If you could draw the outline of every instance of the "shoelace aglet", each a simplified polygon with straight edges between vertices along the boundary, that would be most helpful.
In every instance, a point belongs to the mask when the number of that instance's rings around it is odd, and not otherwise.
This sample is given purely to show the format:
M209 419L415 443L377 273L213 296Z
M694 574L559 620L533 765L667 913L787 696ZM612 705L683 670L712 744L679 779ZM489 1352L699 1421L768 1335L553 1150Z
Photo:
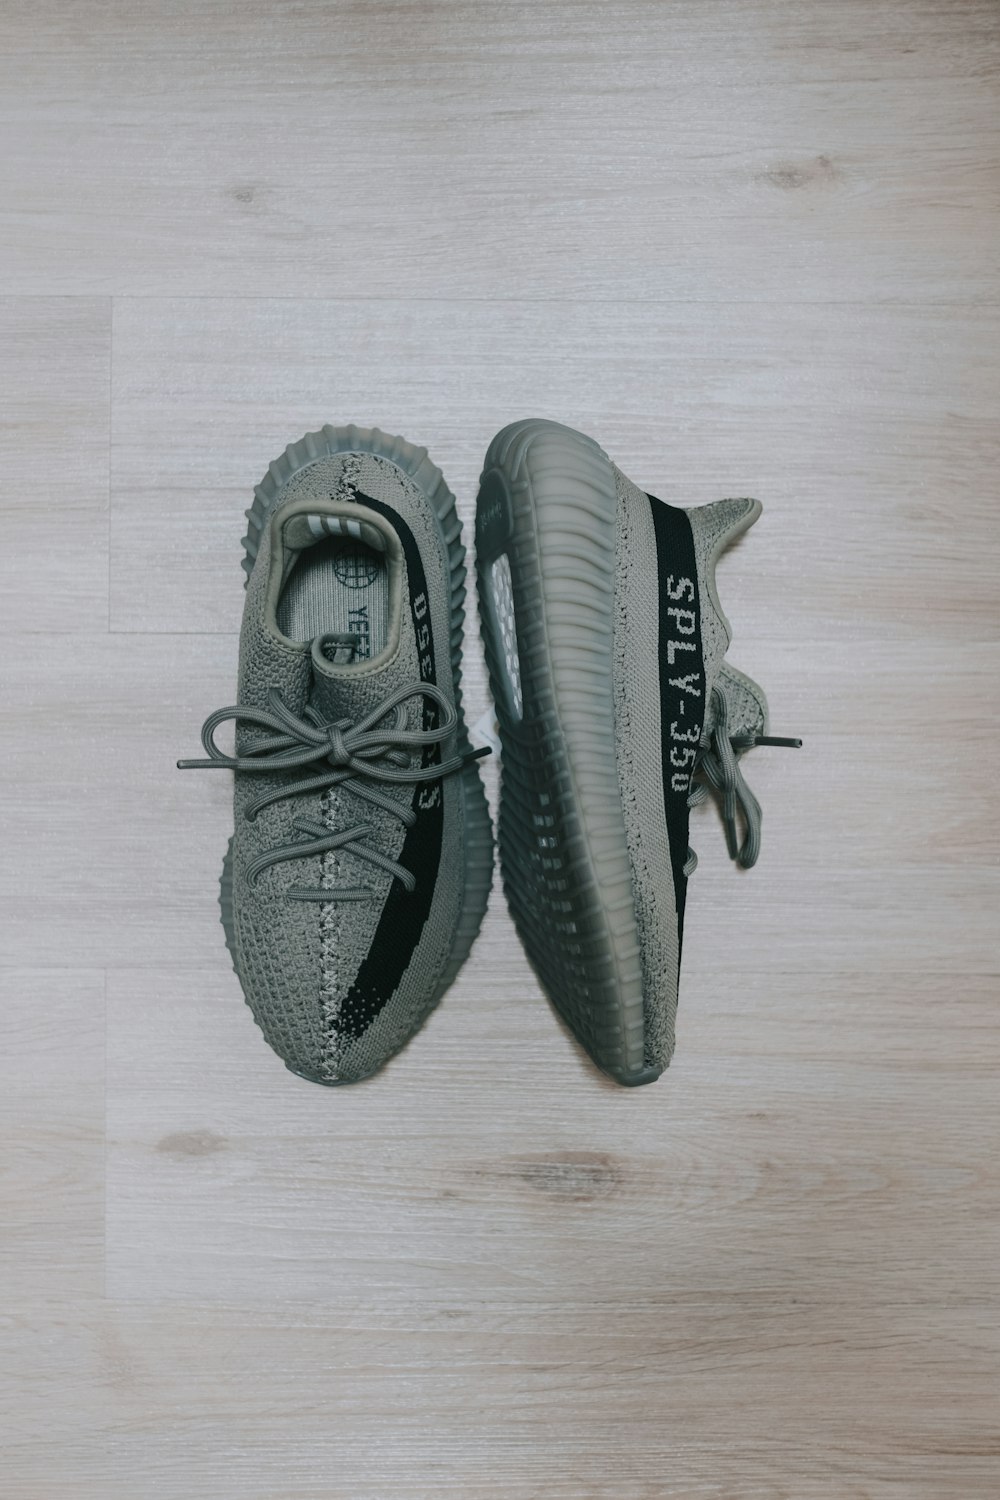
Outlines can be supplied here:
M731 736L731 742L734 748L738 750L750 749L759 746L770 746L792 748L802 748L802 738L750 734Z
M802 738L794 737L764 736L757 736L754 741L754 745L761 745L794 748L802 748Z

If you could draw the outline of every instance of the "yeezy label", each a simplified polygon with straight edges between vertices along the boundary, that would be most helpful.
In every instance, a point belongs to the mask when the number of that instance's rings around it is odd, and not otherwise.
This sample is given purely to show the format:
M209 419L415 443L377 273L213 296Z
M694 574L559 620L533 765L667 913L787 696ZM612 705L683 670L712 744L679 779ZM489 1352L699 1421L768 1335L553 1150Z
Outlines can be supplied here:
M705 683L696 564L692 531L686 512L649 496L655 536L659 585L658 624L658 661L661 716L661 745L665 816L668 831L680 936L682 932L686 885L683 869L688 853L689 815L687 800L691 787L691 777L705 719Z
M441 855L444 811L441 781L416 783L411 806L417 817L406 835L397 860L418 877L415 890L409 894L400 882L394 881L387 897L371 945L344 1000L338 1020L340 1034L352 1040L362 1036L394 994L418 944L431 908ZM356 490L355 501L389 519L401 541L405 557L412 619L418 649L420 681L436 684L435 655L426 579L421 554L411 531L396 510ZM423 699L422 725L425 730L438 726L438 707L431 699ZM424 746L420 763L425 767L440 761L441 745Z

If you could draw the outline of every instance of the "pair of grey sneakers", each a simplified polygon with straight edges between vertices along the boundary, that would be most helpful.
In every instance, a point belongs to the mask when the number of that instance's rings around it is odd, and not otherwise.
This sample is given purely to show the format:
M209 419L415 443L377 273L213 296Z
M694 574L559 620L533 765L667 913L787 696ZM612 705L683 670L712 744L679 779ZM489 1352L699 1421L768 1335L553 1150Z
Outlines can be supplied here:
M486 799L462 712L460 683L466 556L453 496L425 450L372 429L327 426L287 448L256 489L244 543L246 580L237 704L209 715L201 734L207 758L178 764L233 770L235 831L224 862L220 901L226 940L248 1004L265 1037L291 1070L321 1084L349 1083L371 1076L414 1034L464 964L482 920L492 877L493 841ZM733 858L750 866L759 848L760 810L737 765L742 752L768 738L766 701L759 687L724 660L731 634L715 588L715 563L725 544L753 523L761 507L753 500L727 500L692 510L676 509L638 490L591 439L553 422L529 419L504 428L487 451L477 508L476 543L482 629L502 748L499 847L507 899L525 949L556 1008L600 1068L624 1085L652 1081L672 1054L686 887L695 859L687 845L689 805L716 791ZM228 719L236 726L232 754L219 747L216 731Z

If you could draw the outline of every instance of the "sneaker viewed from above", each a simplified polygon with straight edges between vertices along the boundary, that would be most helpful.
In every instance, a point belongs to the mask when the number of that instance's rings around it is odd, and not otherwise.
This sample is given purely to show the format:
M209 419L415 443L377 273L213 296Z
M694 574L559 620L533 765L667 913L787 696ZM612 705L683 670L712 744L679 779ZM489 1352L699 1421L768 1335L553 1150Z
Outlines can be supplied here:
M684 511L638 489L590 438L553 422L527 419L501 430L487 451L477 505L476 544L481 623L502 748L498 843L507 900L526 951L554 1005L597 1065L622 1085L650 1083L668 1066L673 1048L687 881L697 862L688 844L689 807L713 793L720 799L730 855L747 868L758 858L761 814L737 762L754 744L799 744L767 736L767 705L762 689L724 660L731 633L716 592L715 565L725 546L756 521L761 505L750 499L726 500Z
M484 791L462 716L460 676L465 587L464 550L453 497L424 450L371 429L328 426L286 449L256 489L245 544L246 595L241 633L237 703L208 716L202 732L206 759L179 763L182 767L229 768L234 772L234 834L224 863L220 901L226 938L244 995L266 1039L294 1073L324 1084L355 1082L376 1072L415 1032L454 978L471 947L485 910L492 872L492 837ZM235 724L235 752L221 750L215 736L226 720Z

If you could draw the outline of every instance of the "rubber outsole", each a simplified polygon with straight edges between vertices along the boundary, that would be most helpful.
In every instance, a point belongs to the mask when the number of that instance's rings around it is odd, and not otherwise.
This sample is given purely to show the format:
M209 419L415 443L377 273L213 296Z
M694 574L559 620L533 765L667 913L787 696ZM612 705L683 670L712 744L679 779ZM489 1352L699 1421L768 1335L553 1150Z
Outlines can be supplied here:
M498 843L506 898L525 950L552 1002L598 1067L624 1085L651 1083L661 1071L646 1064L643 983L628 844L616 772L613 665L614 586L617 491L613 466L600 446L580 433L546 420L513 423L496 436L486 455L477 508L477 567L482 635L503 748Z
M453 495L425 449L374 428L326 426L289 445L254 490L254 502L245 514L248 522L242 565L248 582L258 552L263 529L291 476L319 459L345 452L367 453L390 461L420 490L433 508L448 547L451 599L450 657L458 724L456 733L459 752L470 748L462 706L461 671L466 589L466 554ZM482 923L492 882L494 851L492 826L483 784L476 764L471 761L458 773L463 800L465 875L462 906L450 957L436 987L432 1007L440 1001L465 962ZM230 838L220 877L220 917L234 970L242 986L233 909L232 880L232 842ZM330 1086L345 1084L347 1080L327 1080L299 1073L286 1062L290 1072Z

